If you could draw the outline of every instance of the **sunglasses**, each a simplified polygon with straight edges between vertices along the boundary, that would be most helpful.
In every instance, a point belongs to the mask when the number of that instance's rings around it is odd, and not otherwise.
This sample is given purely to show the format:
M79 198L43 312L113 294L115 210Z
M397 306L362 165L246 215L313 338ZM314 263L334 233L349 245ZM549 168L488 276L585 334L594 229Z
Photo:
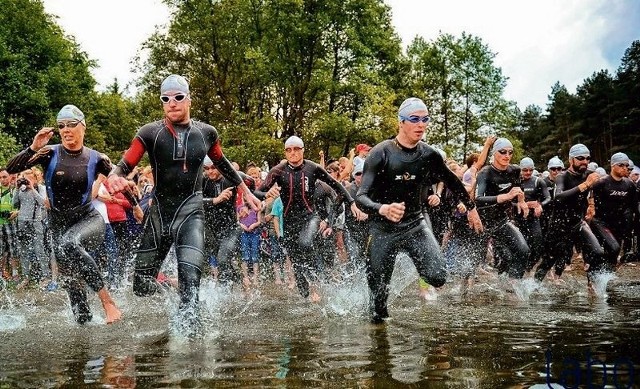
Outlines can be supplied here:
M534 170L532 169L527 168L523 168L522 167L521 172L531 172Z
M285 152L288 153L294 152L298 152L303 150L303 148L299 147L291 147L289 148L285 148Z
M79 121L74 121L70 122L58 122L57 125L58 129L61 130L65 128L66 127L70 128L74 128L78 126L81 122Z
M360 172L358 172L353 175L355 176L360 176L364 173Z
M203 170L210 170L213 168L210 166L203 166Z
M616 166L620 167L629 168L629 164L623 163L618 163L620 164L616 164Z
M509 156L513 155L513 150L509 150L503 149L496 151L502 155L511 155Z
M552 171L560 171L563 169L560 167L551 167L547 170Z
M402 116L400 116L401 120L406 121L408 121L412 123L416 123L421 122L426 123L430 121L430 117L428 116L420 116L412 115L408 117Z
M163 104L167 104L171 102L173 100L177 102L182 102L185 98L186 100L187 95L183 94L177 94L172 96L166 95L161 95L160 98Z
M583 161L585 160L590 161L591 159L591 157L589 156L578 156L574 157L574 158L579 161Z

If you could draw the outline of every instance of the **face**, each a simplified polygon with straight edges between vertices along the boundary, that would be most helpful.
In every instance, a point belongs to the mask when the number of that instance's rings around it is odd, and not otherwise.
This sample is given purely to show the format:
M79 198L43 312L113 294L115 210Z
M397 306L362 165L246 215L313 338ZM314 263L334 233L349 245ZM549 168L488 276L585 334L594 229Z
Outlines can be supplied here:
M182 92L170 91L160 96L163 106L164 114L167 119L173 123L187 123L190 119L190 109L191 101L189 95Z
M4 186L2 187L7 187L10 185L11 181L11 180L10 176L6 170L2 170L1 172L0 170L0 185Z
M533 168L521 168L521 177L525 180L529 180L532 176L533 172Z
M640 173L632 171L629 177L632 181L637 182L639 178L640 180Z
M206 165L204 166L203 167L203 172L206 177L214 181L215 181L219 180L222 176L218 169L217 169L212 165Z
M57 122L59 133L63 147L69 150L76 151L82 149L83 145L85 132L86 128L82 122L75 120L70 120L64 119Z
M413 145L417 144L421 140L422 140L426 130L428 122L428 112L425 110L419 110L412 113L405 119L399 123L399 130L398 137L401 143L407 143ZM416 123L411 122L416 120Z
M548 168L550 180L555 181L556 177L562 172L562 168L560 167L551 167L549 168Z
M586 171L591 158L590 156L576 156L578 157L571 158L571 168L574 172L579 173L583 173Z
M496 151L493 155L494 159L493 165L498 168L505 169L510 164L513 154L513 148L509 147L505 147Z
M446 162L449 169L450 170L460 179L462 179L463 176L463 172L461 166L456 162L452 160Z
M298 166L302 164L304 157L304 148L293 146L285 148L285 157L290 165L294 166Z
M616 164L612 165L611 174L611 175L615 177L620 178L628 177L629 175L628 169L629 165L628 163L618 163L620 164Z
M260 186L262 182L260 173L262 172L257 168L253 167L247 171L247 173L248 175L253 178L253 179L257 188L258 187Z

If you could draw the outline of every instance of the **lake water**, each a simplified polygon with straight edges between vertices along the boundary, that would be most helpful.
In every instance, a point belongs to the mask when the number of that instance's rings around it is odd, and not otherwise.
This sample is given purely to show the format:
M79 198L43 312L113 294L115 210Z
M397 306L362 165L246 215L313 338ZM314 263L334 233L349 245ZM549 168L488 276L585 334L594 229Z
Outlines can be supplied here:
M321 304L308 303L296 293L266 282L258 289L245 293L239 288L226 289L204 279L201 292L204 335L190 340L175 330L170 318L175 316L177 297L173 290L147 298L136 298L128 287L113 294L124 314L123 322L107 325L95 294L90 298L95 320L86 326L75 325L64 291L47 293L35 290L0 292L0 388L93 387L133 388L218 387L303 388L316 387L355 388L545 388L561 382L569 387L616 387L640 388L640 272L633 266L624 266L595 299L587 294L584 273L577 270L565 275L564 285L523 283L515 291L508 291L503 282L492 276L483 276L465 297L456 283L447 284L435 301L426 302L418 297L416 271L405 258L399 258L393 280L389 309L392 318L382 325L370 325L366 313L366 280L360 273L338 285L324 286Z

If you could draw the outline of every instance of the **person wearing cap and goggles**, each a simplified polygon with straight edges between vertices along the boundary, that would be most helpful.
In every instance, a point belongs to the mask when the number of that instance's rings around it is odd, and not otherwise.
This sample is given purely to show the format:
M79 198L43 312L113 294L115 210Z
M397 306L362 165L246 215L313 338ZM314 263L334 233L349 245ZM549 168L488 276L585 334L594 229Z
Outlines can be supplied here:
M270 169L264 181L256 194L262 197L280 197L284 207L282 220L284 232L283 244L293 264L293 271L299 293L313 302L318 302L321 298L316 287L319 276L318 265L316 261L314 240L320 228L321 219L314 203L314 195L317 181L321 181L327 184L340 195L349 206L354 216L360 220L364 219L364 214L357 208L353 199L344 186L342 185L319 165L314 162L304 158L304 143L302 139L296 136L291 136L285 141L284 148L286 159L279 164Z
M440 154L432 147L422 141L429 119L427 107L421 99L413 97L405 100L398 109L398 133L395 138L383 141L372 148L364 163L362 182L356 198L359 207L369 215L369 260L367 264L367 276L370 293L370 311L372 323L382 323L389 315L387 308L390 282L397 254L404 251L411 257L420 277L435 288L444 285L447 277L444 258L439 244L428 227L422 211L425 188L441 180L468 211L468 220L476 231L482 231L482 224L474 204L460 180L449 170Z
M41 165L45 173L45 184L50 204L49 217L49 226L60 274L64 277L64 287L67 291L76 321L81 324L93 319L86 294L86 285L97 293L105 311L105 320L108 325L121 319L121 311L117 308L106 287L99 267L89 253L100 245L105 236L105 226L102 218L92 205L91 187L100 174L107 176L112 169L112 163L107 156L83 145L86 128L85 114L74 105L65 105L57 115L57 129L62 143L49 146L47 145L54 134L55 128L45 127L38 131L30 146L16 156L8 163L7 171L16 173L36 165Z
M165 78L160 87L160 98L164 113L164 119L143 125L137 132L129 148L107 179L113 192L125 190L129 184L125 177L140 162L146 151L153 171L154 193L135 263L133 290L136 295L143 296L155 293L158 289L155 280L162 264L173 244L177 256L180 303L179 315L185 316L180 321L183 329L190 333L199 329L198 308L198 294L202 270L205 265L204 244L204 216L202 191L203 175L203 161L208 155L221 174L242 190L246 202L257 211L260 207L260 202L251 192L223 153L217 129L208 124L194 120L190 116L191 98L189 84L183 76L172 74Z
M511 221L513 213L519 214L524 218L528 217L529 211L522 188L520 169L519 165L511 164L511 160L514 151L512 143L507 138L498 138L493 144L491 165L485 167L478 173L475 199L482 219L487 227L487 232L481 239L480 261L485 256L489 241L489 237L493 239L495 251L501 254L496 256L496 268L499 273L507 273L512 281L523 278L530 256L530 249L523 235L516 225Z
M545 239L547 249L542 256L542 260L535 273L535 278L540 281L544 278L548 271L554 268L556 273L552 278L560 277L565 269L565 265L570 262L573 255L573 248L576 244L581 247L587 270L590 263L601 263L604 251L584 218L587 213L590 189L599 179L598 173L587 174L588 165L591 160L590 151L584 144L579 143L572 146L569 151L569 166L565 172L556 178L554 194L554 213L548 221L547 233Z
M609 174L597 182L592 188L595 210L594 216L590 224L595 235L605 251L604 259L602 263L591 264L590 271L596 271L602 269L610 271L616 268L621 246L623 253L620 263L635 261L631 242L634 217L640 216L640 206L637 189L632 181L626 177L630 160L625 153L619 152L612 155L610 160L611 170Z
M520 161L521 180L521 186L524 193L526 203L529 209L529 216L525 218L518 214L515 219L516 224L524 236L531 251L526 271L530 271L538 261L542 252L543 244L543 234L541 220L544 209L551 201L551 196L547 187L543 179L533 176L533 172L535 168L533 159L526 157Z

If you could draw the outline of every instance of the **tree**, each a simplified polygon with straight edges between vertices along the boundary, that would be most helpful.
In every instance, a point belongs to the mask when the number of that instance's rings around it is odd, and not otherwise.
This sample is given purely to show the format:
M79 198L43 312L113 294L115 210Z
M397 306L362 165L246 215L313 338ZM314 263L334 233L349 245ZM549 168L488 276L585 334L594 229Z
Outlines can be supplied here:
M64 104L74 104L85 110L93 99L93 90L96 84L89 70L94 64L70 37L66 37L50 15L46 14L41 1L27 0L0 0L0 85L3 85L3 93L0 97L0 122L4 132L15 137L20 145L25 146L30 143L35 133L44 125L53 125L54 115Z

